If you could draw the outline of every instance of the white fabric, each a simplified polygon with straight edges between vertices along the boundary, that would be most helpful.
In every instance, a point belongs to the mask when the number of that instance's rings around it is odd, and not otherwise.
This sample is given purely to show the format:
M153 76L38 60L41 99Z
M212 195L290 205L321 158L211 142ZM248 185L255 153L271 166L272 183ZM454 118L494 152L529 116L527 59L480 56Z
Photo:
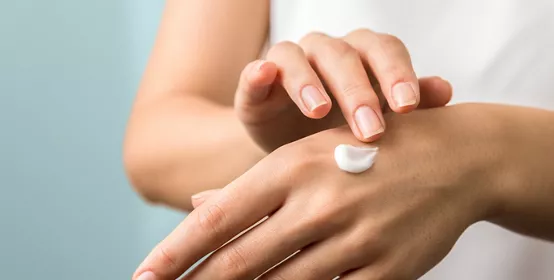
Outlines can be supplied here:
M490 102L521 105L554 109L554 1L549 0L329 0L273 0L272 4L271 23L271 43L287 40L297 41L310 31L320 31L335 36L342 36L353 30L363 27L395 35L404 41L410 51L416 72L420 76L439 75L449 80L454 86L454 102ZM447 258L421 279L428 280L459 279L486 280L554 280L554 245L515 234L487 223L480 223L471 227L462 237Z

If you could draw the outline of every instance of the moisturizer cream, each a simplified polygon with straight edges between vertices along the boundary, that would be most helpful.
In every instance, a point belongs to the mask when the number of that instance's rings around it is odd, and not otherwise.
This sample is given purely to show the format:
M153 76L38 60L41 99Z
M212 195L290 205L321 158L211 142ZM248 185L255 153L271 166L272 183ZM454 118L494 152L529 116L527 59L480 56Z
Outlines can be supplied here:
M360 173L365 171L370 168L373 164L378 151L378 147L357 147L350 145L344 144L340 144L335 148L334 155L335 160L339 168L344 171L351 173Z

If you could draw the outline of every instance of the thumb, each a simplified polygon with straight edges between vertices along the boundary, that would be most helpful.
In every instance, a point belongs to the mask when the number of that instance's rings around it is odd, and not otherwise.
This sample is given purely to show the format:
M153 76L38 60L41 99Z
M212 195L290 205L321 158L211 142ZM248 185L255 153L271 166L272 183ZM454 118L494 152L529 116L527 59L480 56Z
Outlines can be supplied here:
M194 208L197 208L207 200L217 194L222 190L220 189L211 189L213 190L208 190L195 194L191 196L191 202Z
M272 62L261 60L257 60L248 64L244 69L241 74L235 97L235 108L239 117L243 122L247 122L251 120L255 121L259 118L258 113L263 113L265 107L261 106L269 97L271 88L277 77L278 69L276 65Z

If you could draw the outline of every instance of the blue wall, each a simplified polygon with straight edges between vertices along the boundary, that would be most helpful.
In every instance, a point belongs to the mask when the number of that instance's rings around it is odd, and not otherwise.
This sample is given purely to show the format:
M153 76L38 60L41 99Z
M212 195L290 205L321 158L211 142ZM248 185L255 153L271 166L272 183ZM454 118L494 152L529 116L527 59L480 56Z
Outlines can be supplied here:
M153 246L183 218L183 214L145 205L129 187L123 172L121 161L121 144L130 107L153 40L164 1L140 0L113 1L109 0L84 1L66 0L44 1L17 0L0 2L0 279L128 279L136 266Z

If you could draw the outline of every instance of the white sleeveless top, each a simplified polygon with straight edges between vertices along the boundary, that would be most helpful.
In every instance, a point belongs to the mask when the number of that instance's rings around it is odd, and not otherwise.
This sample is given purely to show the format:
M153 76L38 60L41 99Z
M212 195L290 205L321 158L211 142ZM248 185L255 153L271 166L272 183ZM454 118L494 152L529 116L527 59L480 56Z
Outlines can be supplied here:
M333 36L343 36L350 31L363 27L397 36L404 41L410 51L416 72L420 77L438 75L448 79L454 87L454 102L489 102L520 105L554 109L554 0L319 0L273 0L272 5L270 43L288 40L297 42L306 34L312 31L321 31ZM421 279L427 280L554 280L554 244L521 236L485 222L474 225L467 230L444 261Z

